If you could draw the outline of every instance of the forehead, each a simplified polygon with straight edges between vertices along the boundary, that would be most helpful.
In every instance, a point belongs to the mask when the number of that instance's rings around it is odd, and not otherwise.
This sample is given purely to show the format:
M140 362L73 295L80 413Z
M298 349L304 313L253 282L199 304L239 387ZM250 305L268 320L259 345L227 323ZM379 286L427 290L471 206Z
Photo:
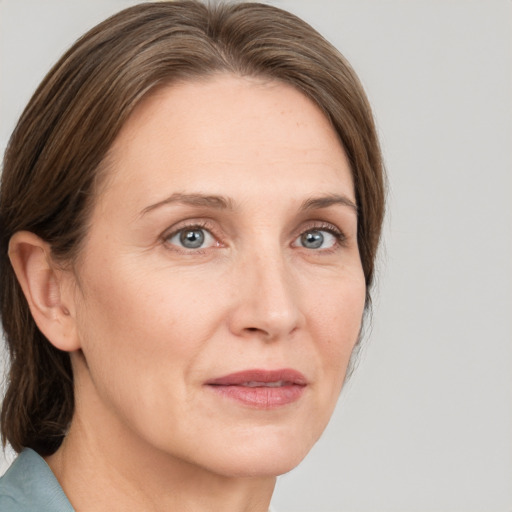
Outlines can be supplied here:
M291 86L280 82L253 78L220 75L200 81L179 83L160 88L144 99L136 108L122 129L110 151L111 171L110 189L120 188L128 195L131 189L148 201L155 200L164 192L187 191L188 186L201 187L201 192L227 195L240 193L240 183L245 186L246 192L266 194L274 188L285 187L290 193L310 187L341 187L343 193L354 198L351 171L343 148L336 133L321 109L303 94Z

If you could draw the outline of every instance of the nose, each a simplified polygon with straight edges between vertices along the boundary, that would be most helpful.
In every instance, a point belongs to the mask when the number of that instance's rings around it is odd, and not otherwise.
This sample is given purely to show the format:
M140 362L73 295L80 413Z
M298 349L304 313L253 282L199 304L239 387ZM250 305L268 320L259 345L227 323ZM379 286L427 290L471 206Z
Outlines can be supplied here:
M300 305L301 296L299 286L292 269L286 263L283 257L278 255L272 256L259 253L240 265L234 291L234 302L229 321L230 331L239 336L249 338L259 338L266 341L286 339L302 327L304 320Z

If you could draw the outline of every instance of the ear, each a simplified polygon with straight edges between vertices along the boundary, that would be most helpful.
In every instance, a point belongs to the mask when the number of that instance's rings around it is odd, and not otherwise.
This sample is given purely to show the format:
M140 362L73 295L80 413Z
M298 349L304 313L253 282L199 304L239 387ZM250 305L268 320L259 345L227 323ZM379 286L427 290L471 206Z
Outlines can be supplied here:
M50 246L39 237L29 231L19 231L12 236L9 243L9 257L15 273L28 303L31 313L39 329L52 344L57 348L64 351L74 351L80 348L76 327L75 308L73 289L74 277L72 273L60 269L52 260Z

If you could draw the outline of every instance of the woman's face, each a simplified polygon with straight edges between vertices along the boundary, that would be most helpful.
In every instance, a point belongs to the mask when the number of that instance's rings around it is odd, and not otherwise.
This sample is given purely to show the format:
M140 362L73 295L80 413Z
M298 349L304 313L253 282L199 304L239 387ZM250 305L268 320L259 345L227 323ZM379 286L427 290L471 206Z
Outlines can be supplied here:
M287 472L304 457L326 426L340 391L351 352L358 337L365 300L365 282L357 245L357 221L353 183L347 157L327 119L310 100L286 84L222 75L206 81L174 85L158 91L139 104L113 145L108 176L93 210L91 225L76 271L78 285L75 304L77 334L84 357L74 352L78 417L89 427L89 435L108 438L109 446L127 438L148 450L224 475L267 475Z

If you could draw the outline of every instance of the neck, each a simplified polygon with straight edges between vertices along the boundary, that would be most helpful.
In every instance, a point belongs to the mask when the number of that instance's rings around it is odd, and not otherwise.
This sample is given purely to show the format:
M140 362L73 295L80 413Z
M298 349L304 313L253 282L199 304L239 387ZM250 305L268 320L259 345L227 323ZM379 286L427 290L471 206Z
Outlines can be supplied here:
M99 401L94 404L77 401L76 411L68 434L58 451L46 459L76 512L109 512L113 510L143 510L149 512L162 512L172 510L203 512L219 511L228 512L267 512L275 483L275 477L222 475L184 460L179 459L148 444L122 422L113 420Z

